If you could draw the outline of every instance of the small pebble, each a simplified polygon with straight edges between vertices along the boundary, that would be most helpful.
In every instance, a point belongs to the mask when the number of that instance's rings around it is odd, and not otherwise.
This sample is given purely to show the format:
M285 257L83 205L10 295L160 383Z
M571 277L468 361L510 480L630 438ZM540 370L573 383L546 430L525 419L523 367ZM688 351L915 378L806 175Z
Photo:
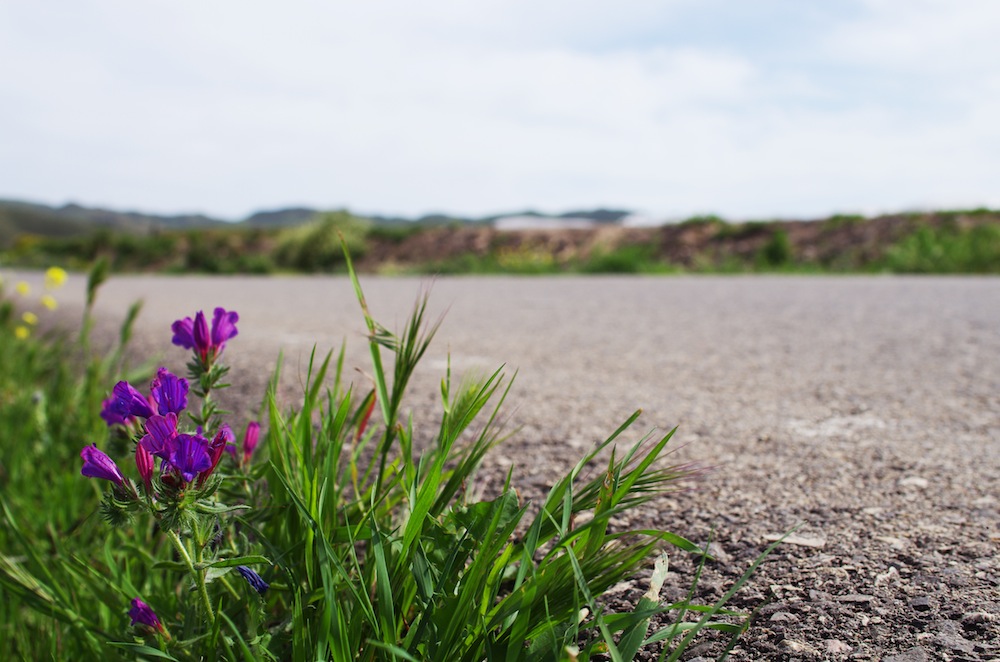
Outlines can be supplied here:
M889 536L877 536L876 540L887 543L894 549L900 550L903 549L907 546L907 541L901 538Z
M797 536L792 535L786 538L781 542L785 544L815 548L823 548L826 544L826 539L821 537ZM769 534L764 536L764 539L772 542L780 540L783 536L780 534Z
M824 641L826 653L832 655L841 655L850 653L853 650L852 647L844 642L837 639L828 639Z
M839 602L850 603L867 603L875 601L875 596L862 594L845 594L847 595L836 596L834 599Z
M776 612L770 616L769 620L773 622L798 622L799 618L795 615L789 612L780 611Z
M975 650L975 643L962 636L962 629L959 623L952 621L941 621L936 624L935 628L938 632L933 639L934 643L940 646L965 653L972 654Z
M898 654L886 656L882 658L882 662L928 662L930 658L925 650L921 646L916 646Z
M794 653L815 657L820 657L821 654L819 650L807 643L789 639L782 640L782 646L787 650Z

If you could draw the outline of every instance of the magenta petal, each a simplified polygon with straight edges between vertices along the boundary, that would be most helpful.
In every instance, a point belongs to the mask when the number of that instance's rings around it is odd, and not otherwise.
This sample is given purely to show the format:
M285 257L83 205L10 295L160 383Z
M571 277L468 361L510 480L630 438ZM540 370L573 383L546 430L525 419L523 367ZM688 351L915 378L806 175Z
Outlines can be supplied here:
M136 445L135 461L138 471L145 485L149 487L154 469L155 463L154 456L140 443Z
M212 348L212 344L208 326L203 311L197 311L194 321L193 328L194 347L203 357L208 355Z
M258 444L259 438L260 426L258 422L254 421L254 422L249 423L244 438L242 447L243 455L243 461L246 462L253 453Z

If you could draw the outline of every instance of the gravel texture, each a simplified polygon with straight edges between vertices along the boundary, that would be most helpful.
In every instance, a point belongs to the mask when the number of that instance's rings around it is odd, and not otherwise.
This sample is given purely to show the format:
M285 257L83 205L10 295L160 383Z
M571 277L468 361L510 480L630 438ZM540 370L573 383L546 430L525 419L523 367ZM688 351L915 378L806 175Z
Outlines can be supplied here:
M435 279L365 277L362 281L373 312L388 328L400 328L419 293L429 289L431 318L448 313L415 381L411 401L419 431L433 423L448 352L454 373L486 373L505 363L517 376L507 407L511 425L521 430L488 459L483 474L484 486L512 463L522 497L538 497L588 446L605 437L638 407L645 411L631 440L651 429L678 426L675 458L716 467L695 489L649 504L630 523L662 527L703 543L714 533L716 560L709 563L697 593L704 602L719 597L771 540L798 525L792 537L776 550L734 601L742 609L760 608L753 625L732 653L732 659L990 660L1000 658L1000 278L819 277L463 277ZM225 351L233 367L230 407L245 415L257 405L280 348L287 363L283 391L295 395L314 343L324 352L347 340L349 377L364 383L367 357L363 322L346 277L227 278L139 276L113 278L102 290L97 308L102 330L121 318L131 300L145 298L134 348L158 353L166 365L181 371L184 353L169 346L169 324L176 318L219 305L240 311L240 334ZM681 597L692 581L693 562L674 552L664 598ZM84 281L74 276L62 296L64 315L80 309ZM709 637L685 659L715 658L722 643ZM625 605L643 589L640 577L636 586L621 586L610 598Z

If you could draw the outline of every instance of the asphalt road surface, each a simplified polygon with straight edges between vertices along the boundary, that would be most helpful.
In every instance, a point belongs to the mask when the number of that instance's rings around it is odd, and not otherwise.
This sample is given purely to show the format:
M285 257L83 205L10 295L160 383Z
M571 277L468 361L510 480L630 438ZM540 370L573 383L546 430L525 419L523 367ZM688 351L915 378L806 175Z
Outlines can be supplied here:
M645 410L632 439L651 429L678 426L676 460L699 460L717 468L696 490L659 501L638 514L648 522L704 542L714 528L719 558L705 578L706 600L740 573L771 537L802 525L741 595L745 608L768 601L734 658L853 659L991 659L1000 654L1000 561L1000 279L893 277L453 277L434 279L362 277L371 310L390 329L401 327L419 294L430 289L430 318L445 316L409 399L419 425L431 422L449 352L454 373L487 373L503 364L517 377L506 409L519 433L486 461L485 474L515 464L515 482L526 497L537 496L587 448L602 439L638 407ZM205 277L117 276L103 286L96 309L103 328L119 321L132 300L145 299L135 346L137 358L157 355L174 372L182 372L186 353L169 345L172 320L218 306L240 312L239 332L224 354L233 365L233 409L251 416L281 349L287 362L283 393L293 398L314 343L322 353L347 340L349 377L363 382L368 359L363 320L347 277ZM74 276L59 297L70 321L83 303L83 278ZM686 589L685 561L678 558L675 591Z

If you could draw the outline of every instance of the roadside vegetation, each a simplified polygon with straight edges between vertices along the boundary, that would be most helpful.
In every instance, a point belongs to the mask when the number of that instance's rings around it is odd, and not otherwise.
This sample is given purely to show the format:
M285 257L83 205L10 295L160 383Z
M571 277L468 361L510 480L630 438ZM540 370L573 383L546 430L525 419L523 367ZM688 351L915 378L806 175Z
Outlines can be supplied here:
M371 318L360 282L345 256L368 335L371 364L358 383L347 382L343 354L312 357L298 402L279 402L276 392L280 363L256 421L234 421L215 405L219 390L240 379L224 362L240 346L237 311L182 311L163 337L175 346L167 365L130 364L127 348L139 307L133 306L113 347L98 351L90 342L93 300L108 271L106 261L91 269L82 329L77 336L26 329L24 316L41 301L20 282L0 291L0 428L7 432L0 450L0 645L10 659L325 660L632 660L643 650L673 661L709 631L731 649L749 622L749 615L728 610L727 603L773 547L763 550L738 581L711 605L695 602L696 572L688 598L668 605L659 598L671 555L692 555L703 563L708 554L674 531L621 529L613 522L653 499L664 499L699 474L698 468L665 464L672 435L635 435L636 413L591 449L535 504L520 499L514 467L491 495L471 490L482 459L511 433L502 428L500 410L511 384L502 367L478 380L442 375L439 427L423 447L402 402L410 380L437 328L424 319L426 300L418 301L410 318L397 333ZM604 592L651 567L628 611L610 611ZM66 274L50 269L46 296Z
M761 221L730 223L716 216L698 216L677 224L653 228L629 228L606 224L590 229L500 231L488 225L453 222L426 224L388 223L361 218L344 211L324 213L299 224L274 227L213 226L208 228L167 230L151 228L139 233L104 228L85 234L48 234L24 232L10 236L0 259L9 266L40 267L55 262L80 270L97 259L106 259L114 271L217 274L342 273L347 269L337 238L343 235L363 272L387 273L508 274L609 273L634 274L721 273L1000 273L1000 211L975 210L881 216L872 218L842 214L818 221Z

